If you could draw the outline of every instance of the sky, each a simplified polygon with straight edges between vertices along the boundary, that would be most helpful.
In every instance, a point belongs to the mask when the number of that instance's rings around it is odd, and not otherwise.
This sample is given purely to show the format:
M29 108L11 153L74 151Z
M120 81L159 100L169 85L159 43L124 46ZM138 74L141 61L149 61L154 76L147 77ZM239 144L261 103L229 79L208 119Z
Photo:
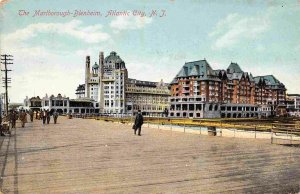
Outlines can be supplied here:
M300 0L285 1L273 0L230 0L226 1L208 0L122 0L55 0L0 0L0 54L13 54L14 64L10 65L12 82L9 92L10 102L23 102L26 96L42 96L60 93L71 98L76 98L75 91L78 85L84 83L85 59L86 55L91 55L91 63L98 62L99 51L103 51L106 57L113 50L125 61L129 77L142 80L171 82L185 62L206 59L213 69L226 69L232 61L239 64L243 71L250 72L255 76L272 74L286 86L288 93L300 93ZM77 16L73 14L77 11L99 13L102 15ZM44 12L60 12L57 16L35 15L37 11ZM110 10L130 14L117 16L113 15L106 16ZM150 17L154 10L158 14ZM4 92L2 86L0 92Z

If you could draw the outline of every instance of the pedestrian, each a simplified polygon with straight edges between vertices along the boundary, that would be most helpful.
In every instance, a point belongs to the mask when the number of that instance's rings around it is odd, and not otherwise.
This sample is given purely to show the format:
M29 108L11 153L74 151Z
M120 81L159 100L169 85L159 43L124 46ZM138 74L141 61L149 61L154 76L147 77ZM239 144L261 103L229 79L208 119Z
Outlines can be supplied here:
M137 129L138 131L138 135L141 136L141 128L143 124L143 117L141 111L142 110L138 110L138 114L136 116L133 128L134 130L134 134L136 134Z
M29 113L30 117L30 121L33 122L33 120L34 114L32 110L30 108Z
M53 113L54 124L56 124L57 123L58 113L55 109Z
M18 117L17 112L13 110L10 117L10 121L12 125L12 128L16 128L16 121Z
M37 120L40 120L41 118L41 113L42 115L41 111L37 111Z
M46 113L47 117L46 115L47 119L47 124L51 123L50 122L50 117L51 115L48 109L47 111L47 115Z
M20 118L22 127L24 128L25 126L26 121L27 123L27 115L25 111L26 110L22 110L20 114Z
M46 110L44 110L41 112L41 116L42 118L43 124L45 124L47 115L45 114L47 114Z

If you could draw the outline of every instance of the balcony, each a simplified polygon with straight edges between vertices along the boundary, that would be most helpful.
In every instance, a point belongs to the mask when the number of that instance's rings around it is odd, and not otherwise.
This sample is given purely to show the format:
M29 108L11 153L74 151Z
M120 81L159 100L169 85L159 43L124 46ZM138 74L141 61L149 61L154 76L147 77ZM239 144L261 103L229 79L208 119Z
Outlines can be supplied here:
M107 81L115 81L115 78L113 77L104 77L103 76L102 81L106 82Z
M191 91L187 90L182 90L182 93L189 93Z

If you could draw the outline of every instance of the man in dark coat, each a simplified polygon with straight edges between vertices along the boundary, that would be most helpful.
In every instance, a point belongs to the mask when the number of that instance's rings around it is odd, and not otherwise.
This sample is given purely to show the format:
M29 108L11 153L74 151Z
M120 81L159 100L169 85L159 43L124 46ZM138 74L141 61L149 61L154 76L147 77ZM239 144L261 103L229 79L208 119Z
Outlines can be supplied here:
M16 121L18 118L17 112L13 110L11 114L10 119L12 126L12 128L16 128Z
M138 114L136 116L134 126L134 134L136 134L137 129L138 131L138 135L141 136L141 127L143 124L143 117L141 111L142 110L138 110Z
M56 124L57 123L58 113L55 109L53 113L54 124Z
M30 121L33 122L33 120L34 114L32 110L30 108L29 113L30 117Z
M49 110L47 110L47 124L51 123L50 122L50 120L51 116L50 118L51 115Z
M26 121L27 123L27 112L26 114L25 110L21 110L20 116L21 124L24 129L25 126Z

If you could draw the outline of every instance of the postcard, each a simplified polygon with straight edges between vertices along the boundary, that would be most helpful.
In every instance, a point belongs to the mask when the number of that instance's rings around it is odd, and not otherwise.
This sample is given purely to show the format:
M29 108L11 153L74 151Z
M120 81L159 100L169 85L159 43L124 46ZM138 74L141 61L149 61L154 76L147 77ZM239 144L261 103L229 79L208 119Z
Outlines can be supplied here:
M0 48L1 60L0 119L0 193L300 193L300 187L300 75L300 1L261 0L230 0L226 1L208 0L87 0L0 0Z

